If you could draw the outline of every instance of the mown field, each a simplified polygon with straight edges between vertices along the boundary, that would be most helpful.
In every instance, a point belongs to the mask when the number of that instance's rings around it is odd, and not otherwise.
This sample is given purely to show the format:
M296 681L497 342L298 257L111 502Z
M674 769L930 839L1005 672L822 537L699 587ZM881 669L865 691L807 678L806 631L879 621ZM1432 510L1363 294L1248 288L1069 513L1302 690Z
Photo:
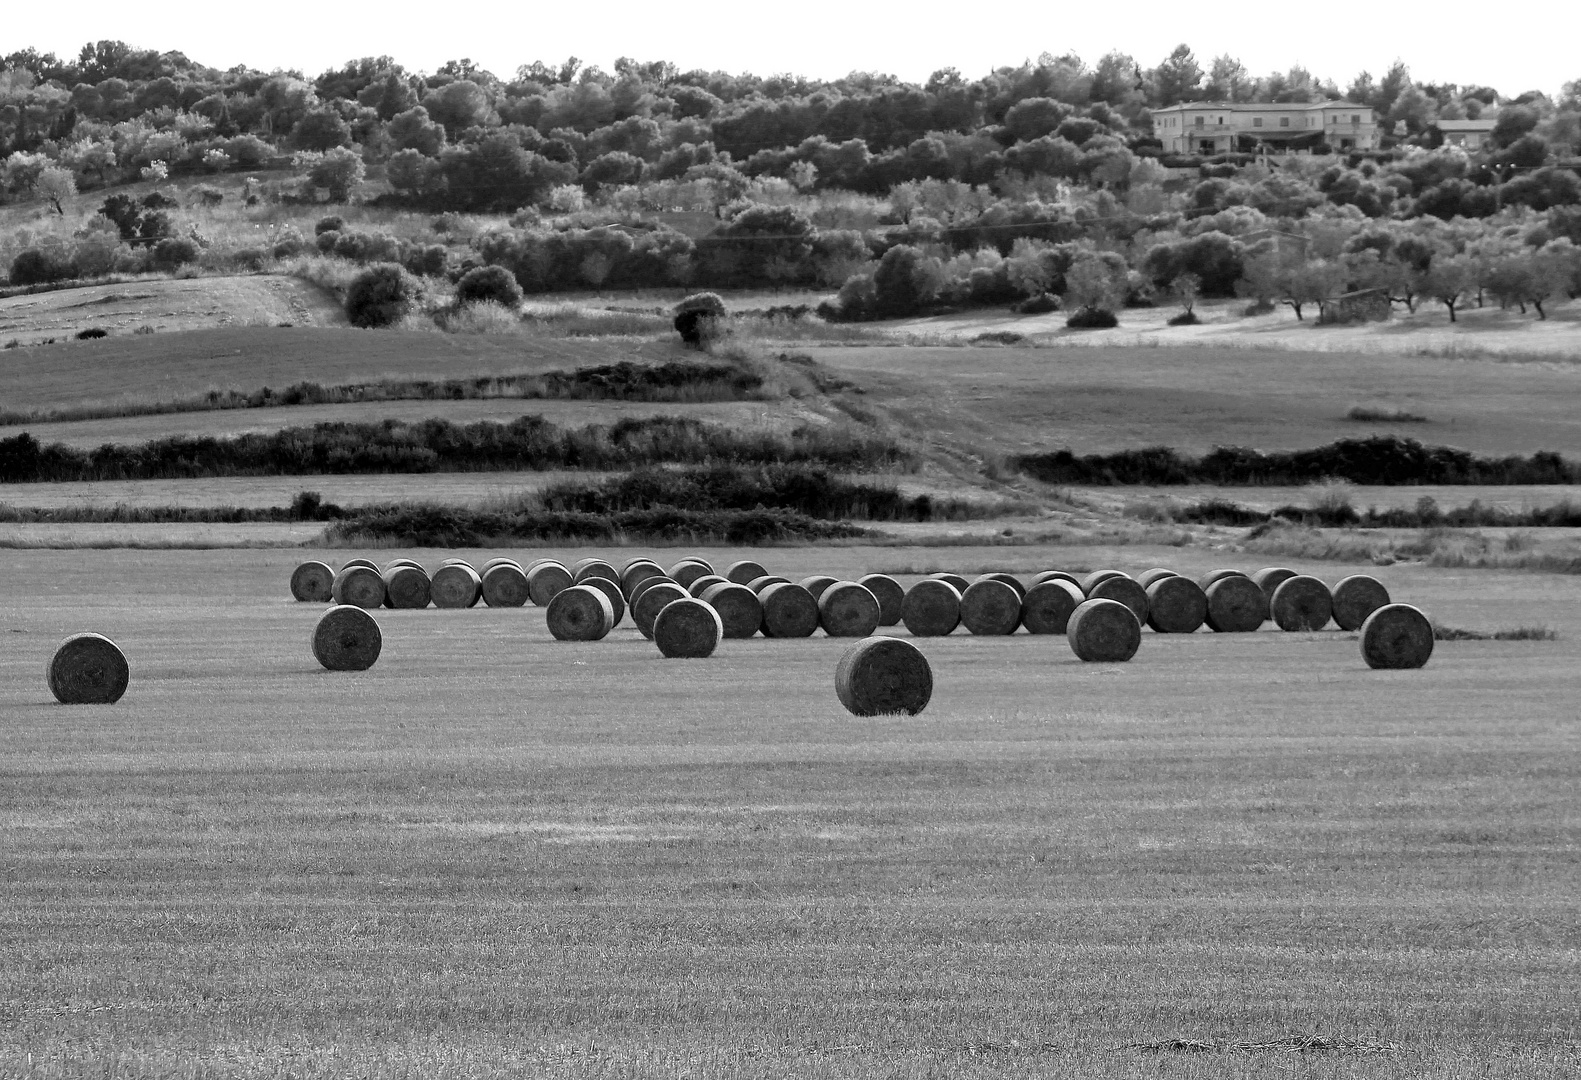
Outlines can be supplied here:
M1347 633L1152 637L1129 665L1080 665L1060 638L924 640L937 682L932 706L918 718L851 719L832 694L838 640L730 641L709 661L666 661L627 624L600 644L553 643L538 609L380 612L386 651L370 672L335 676L316 668L306 645L318 608L285 599L296 552L123 552L12 552L0 589L6 648L0 655L0 942L0 1074L30 1076L915 1076L1359 1077L1560 1076L1579 1068L1581 736L1571 687L1581 639L1581 590L1570 577L1392 567L1376 573L1443 622L1476 628L1545 624L1558 641L1446 642L1420 672L1369 672ZM765 549L754 556L785 573L1170 566L1195 573L1227 556L1169 549L928 549ZM133 663L133 687L118 706L65 708L48 702L42 663L63 634L93 627L119 639ZM1332 579L1356 567L1297 563Z

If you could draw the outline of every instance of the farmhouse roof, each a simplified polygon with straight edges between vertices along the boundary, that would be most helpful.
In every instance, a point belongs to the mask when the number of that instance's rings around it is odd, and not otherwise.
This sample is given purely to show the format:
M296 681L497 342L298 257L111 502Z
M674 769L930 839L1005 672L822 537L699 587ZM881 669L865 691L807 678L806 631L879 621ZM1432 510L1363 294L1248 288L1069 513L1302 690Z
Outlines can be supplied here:
M1485 117L1480 119L1446 120L1439 120L1436 126L1443 132L1491 132L1497 119Z

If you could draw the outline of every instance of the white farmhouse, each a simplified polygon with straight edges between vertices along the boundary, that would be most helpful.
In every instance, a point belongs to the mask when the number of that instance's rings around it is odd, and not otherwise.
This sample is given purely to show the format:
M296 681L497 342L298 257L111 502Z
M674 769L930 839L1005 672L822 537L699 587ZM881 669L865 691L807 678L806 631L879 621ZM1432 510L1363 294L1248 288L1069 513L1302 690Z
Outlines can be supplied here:
M1193 154L1300 150L1323 144L1339 151L1376 149L1378 142L1377 126L1372 108L1343 101L1308 103L1236 103L1186 102L1151 112L1155 136L1162 141L1166 153Z

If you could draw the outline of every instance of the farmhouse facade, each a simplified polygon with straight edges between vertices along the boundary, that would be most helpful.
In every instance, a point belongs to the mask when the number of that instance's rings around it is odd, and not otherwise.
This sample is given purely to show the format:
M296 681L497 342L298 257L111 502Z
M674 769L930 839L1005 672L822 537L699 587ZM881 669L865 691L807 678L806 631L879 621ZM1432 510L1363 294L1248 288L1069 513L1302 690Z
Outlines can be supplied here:
M1191 154L1302 150L1324 145L1340 151L1376 149L1378 142L1378 128L1372 108L1340 100L1311 103L1237 103L1185 102L1152 112L1154 135L1162 141L1166 153Z
M1443 135L1444 145L1458 146L1470 151L1480 150L1490 141L1497 115L1486 115L1478 119L1442 120L1437 121L1436 126Z

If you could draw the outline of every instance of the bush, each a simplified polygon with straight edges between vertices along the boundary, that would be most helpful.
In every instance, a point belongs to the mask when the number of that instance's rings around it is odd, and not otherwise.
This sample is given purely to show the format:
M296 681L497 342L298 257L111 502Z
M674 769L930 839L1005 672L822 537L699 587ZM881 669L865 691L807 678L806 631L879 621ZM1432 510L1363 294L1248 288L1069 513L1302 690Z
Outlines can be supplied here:
M199 253L197 245L191 240L179 237L165 237L155 245L153 253L153 264L158 270L173 271L183 265L197 261Z
M1036 296L1031 297L1012 306L1012 311L1017 314L1026 315L1044 314L1059 311L1061 305L1057 297L1049 293L1042 293Z
M1168 325L1173 326L1196 325L1200 323L1200 320L1193 311L1186 311L1171 317L1168 321Z
M315 236L330 232L341 232L345 231L344 219L338 215L332 215L321 218L315 225Z
M502 266L486 266L472 269L463 275L457 284L456 291L457 302L463 305L491 301L509 309L515 309L522 301L523 293L514 276Z
M230 257L233 266L238 269L256 272L261 270L269 257L267 253L261 249L253 248L245 248L234 251Z
M283 240L273 246L272 251L273 257L277 259L285 259L293 257L302 253L305 247L303 241L294 238Z
M686 344L700 348L714 333L720 320L726 315L726 309L722 300L716 293L706 292L691 295L682 300L675 309L674 326Z
M78 332L76 336L77 340L89 340L102 339L108 337L108 332L101 328L91 327Z
M404 317L421 294L421 285L400 266L393 264L379 264L359 273L349 286L345 306L347 316L353 325L362 328L374 328L392 325Z
M43 284L71 277L71 268L47 252L34 248L28 248L19 253L12 262L9 277L12 285L26 285Z
M1077 329L1092 329L1113 328L1118 325L1118 319L1114 313L1100 308L1085 307L1080 309L1067 320L1066 324L1068 328Z
M330 255L334 253L334 249L342 234L337 230L326 230L315 233L315 246L321 254Z

